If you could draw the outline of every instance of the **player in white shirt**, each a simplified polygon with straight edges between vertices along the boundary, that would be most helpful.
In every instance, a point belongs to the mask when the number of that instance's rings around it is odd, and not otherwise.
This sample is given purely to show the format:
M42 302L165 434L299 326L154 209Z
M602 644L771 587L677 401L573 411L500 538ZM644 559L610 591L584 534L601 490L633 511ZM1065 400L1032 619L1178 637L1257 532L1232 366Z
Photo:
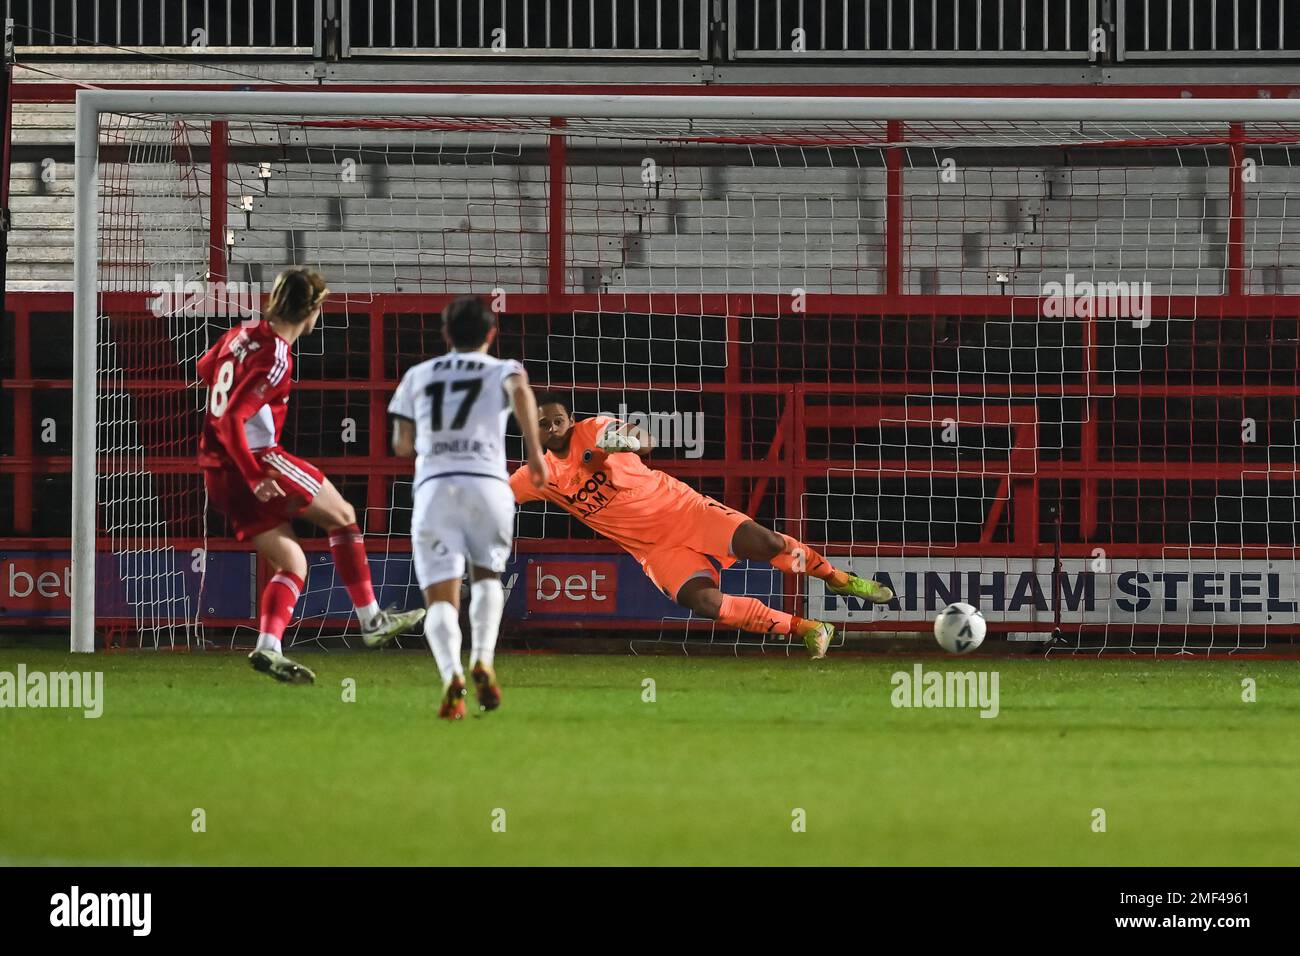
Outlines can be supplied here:
M462 638L459 622L460 585L468 562L470 569L471 671L480 708L486 712L499 707L501 694L494 670L494 651L505 600L500 577L510 556L515 503L506 468L504 440L508 417L512 411L523 433L530 481L540 490L550 477L535 424L538 416L536 400L521 363L487 355L497 333L495 316L476 296L463 296L450 303L442 312L443 337L451 351L413 366L403 377L388 407L394 422L392 445L398 457L416 457L413 493L412 553L417 579L426 599L425 633L445 686L438 716L452 720L464 718L466 688L460 653Z

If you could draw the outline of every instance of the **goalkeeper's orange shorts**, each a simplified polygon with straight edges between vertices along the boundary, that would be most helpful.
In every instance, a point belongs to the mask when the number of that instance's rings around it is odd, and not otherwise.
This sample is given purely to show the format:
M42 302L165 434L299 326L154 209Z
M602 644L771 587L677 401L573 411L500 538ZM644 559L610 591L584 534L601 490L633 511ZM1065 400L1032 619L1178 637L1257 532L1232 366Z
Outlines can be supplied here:
M650 550L635 555L647 576L666 596L675 601L683 584L697 576L709 577L715 584L720 583L719 569L731 566L737 560L731 552L732 539L738 526L750 520L748 516L704 495L693 495L664 522L665 532Z

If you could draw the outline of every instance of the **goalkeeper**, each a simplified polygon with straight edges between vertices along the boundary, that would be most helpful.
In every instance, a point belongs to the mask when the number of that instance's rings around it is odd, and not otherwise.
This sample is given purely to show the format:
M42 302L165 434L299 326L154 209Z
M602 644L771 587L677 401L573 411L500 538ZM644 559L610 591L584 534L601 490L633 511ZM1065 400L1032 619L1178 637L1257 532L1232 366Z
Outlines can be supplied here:
M823 658L836 630L832 624L798 617L767 606L754 598L723 594L716 564L726 569L740 559L763 561L784 572L806 574L822 579L832 593L884 604L894 597L889 587L833 567L822 555L792 537L766 529L742 513L700 493L668 474L648 467L640 458L652 450L653 443L644 430L603 415L575 422L566 401L553 395L539 398L539 429L551 478L542 489L534 487L524 466L513 472L510 481L517 502L540 500L552 502L635 557L649 578L666 596L698 615L749 632L794 636L803 641L812 658Z

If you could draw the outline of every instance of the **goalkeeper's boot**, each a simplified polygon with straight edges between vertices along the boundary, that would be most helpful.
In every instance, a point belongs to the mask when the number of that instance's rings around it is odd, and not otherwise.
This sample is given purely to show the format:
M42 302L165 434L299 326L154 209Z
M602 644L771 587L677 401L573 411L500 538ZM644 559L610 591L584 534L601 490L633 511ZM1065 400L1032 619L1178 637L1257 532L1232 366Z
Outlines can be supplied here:
M864 600L872 604L884 604L892 600L894 596L892 589L871 579L863 578L853 572L848 572L847 580L839 586L834 585L828 580L826 584L827 590L836 595L849 596Z
M465 700L467 693L465 683L462 675L455 675L444 690L438 714L439 718L450 720L462 720L466 714L466 707Z
M310 669L291 660L278 651L267 649L256 649L249 656L249 661L254 670L263 673L281 682L292 684L313 684L316 676Z
M426 613L423 608L402 612L397 612L390 608L381 611L369 622L369 626L362 626L362 640L368 648L377 648L385 645L398 635L413 628L422 621Z
M835 626L825 622L807 619L797 618L795 622L794 632L803 642L808 651L810 658L815 660L824 658L828 648L835 635Z
M502 694L496 679L494 669L480 662L473 667L472 677L480 710L485 712L495 710L500 706Z

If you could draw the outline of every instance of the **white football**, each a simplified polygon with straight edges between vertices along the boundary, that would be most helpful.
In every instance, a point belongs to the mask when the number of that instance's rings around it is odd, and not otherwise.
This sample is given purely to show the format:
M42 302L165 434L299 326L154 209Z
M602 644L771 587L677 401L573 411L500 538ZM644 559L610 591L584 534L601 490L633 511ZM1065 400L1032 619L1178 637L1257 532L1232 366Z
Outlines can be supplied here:
M948 605L935 619L934 632L937 641L944 650L956 654L963 654L972 651L981 645L986 633L986 621L978 609L969 604L960 602Z

